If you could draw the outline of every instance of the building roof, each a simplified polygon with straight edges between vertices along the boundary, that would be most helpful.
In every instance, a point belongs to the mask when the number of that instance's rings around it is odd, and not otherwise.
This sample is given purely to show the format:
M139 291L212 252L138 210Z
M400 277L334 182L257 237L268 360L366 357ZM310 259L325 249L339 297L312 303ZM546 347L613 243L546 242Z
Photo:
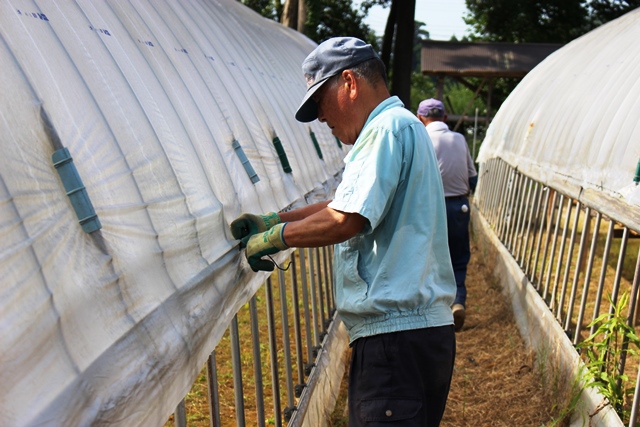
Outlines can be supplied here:
M540 62L550 54L561 47L561 44L513 43L463 42L450 42L426 40L422 44L421 61L421 69L423 74L469 77L523 77Z

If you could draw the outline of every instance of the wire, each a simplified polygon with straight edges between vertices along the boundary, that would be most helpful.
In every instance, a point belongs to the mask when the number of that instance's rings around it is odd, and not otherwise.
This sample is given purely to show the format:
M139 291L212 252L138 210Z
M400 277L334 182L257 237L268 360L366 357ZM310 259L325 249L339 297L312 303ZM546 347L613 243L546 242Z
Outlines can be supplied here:
M267 255L268 258L272 261L276 268L277 268L282 271L286 271L290 268L291 262L289 262L285 268L281 268L276 262L270 255Z

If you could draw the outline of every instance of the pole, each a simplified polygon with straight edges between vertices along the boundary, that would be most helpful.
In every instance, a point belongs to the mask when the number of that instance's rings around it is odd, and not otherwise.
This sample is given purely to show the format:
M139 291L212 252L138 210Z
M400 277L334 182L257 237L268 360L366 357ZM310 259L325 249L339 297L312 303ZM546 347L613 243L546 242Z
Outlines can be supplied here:
M474 163L476 159L476 138L477 134L478 118L478 109L476 106L475 113L474 129L473 138L473 153L472 151L473 156L472 156Z

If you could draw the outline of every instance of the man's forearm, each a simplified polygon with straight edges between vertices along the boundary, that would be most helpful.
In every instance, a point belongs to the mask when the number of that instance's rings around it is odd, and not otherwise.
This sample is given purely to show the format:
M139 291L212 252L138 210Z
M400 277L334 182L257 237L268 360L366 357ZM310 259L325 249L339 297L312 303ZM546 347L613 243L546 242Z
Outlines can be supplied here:
M320 211L326 207L331 201L324 201L309 205L286 212L282 212L278 213L279 217L280 217L282 222L300 221Z
M308 216L302 220L288 222L284 231L284 239L286 244L291 247L320 247L343 242L354 236L363 229L367 219L360 215L355 213L345 213L326 207L313 214Z

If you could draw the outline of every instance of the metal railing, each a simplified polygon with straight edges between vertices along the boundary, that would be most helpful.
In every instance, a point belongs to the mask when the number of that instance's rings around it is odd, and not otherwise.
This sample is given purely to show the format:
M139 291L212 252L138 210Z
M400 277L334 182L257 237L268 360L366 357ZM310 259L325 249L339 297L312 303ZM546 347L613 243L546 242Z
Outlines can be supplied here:
M587 205L526 176L497 157L481 165L479 183L474 202L499 239L509 251L574 345L578 344L594 332L596 326L588 327L602 313L612 314L622 292L630 295L627 323L632 326L638 325L640 268L640 248L639 230L633 230ZM633 364L626 362L624 352L618 371L634 379L635 394L631 407L630 425L635 425L640 397L638 385L640 372L637 357Z
M325 339L335 317L335 304L333 298L332 265L333 247L314 248L293 251L283 270L276 270L250 300L235 315L227 332L210 356L203 371L190 392L176 409L171 421L177 426L198 425L209 425L214 427L233 426L292 425L297 413L305 411L305 393L309 393L308 384L314 381L314 376L322 373L314 366L323 349Z
M201 376L174 414L175 426L185 426L195 413L204 420L189 421L188 425L234 426L296 425L297 414L304 413L310 385L321 372L314 368L335 317L332 276L332 247L298 250L292 253L288 270L274 272L263 286L235 316L226 334L211 355ZM634 327L639 322L640 248L639 230L634 230L591 207L523 174L500 159L493 159L481 165L479 183L474 202L499 239L511 254L574 345L578 344L595 331L589 325L602 313L612 313L621 293L630 294L627 322ZM635 424L640 401L640 370L637 359L628 363L623 359L619 372L634 379L635 394L631 406L630 426ZM193 410L198 395L204 403Z

